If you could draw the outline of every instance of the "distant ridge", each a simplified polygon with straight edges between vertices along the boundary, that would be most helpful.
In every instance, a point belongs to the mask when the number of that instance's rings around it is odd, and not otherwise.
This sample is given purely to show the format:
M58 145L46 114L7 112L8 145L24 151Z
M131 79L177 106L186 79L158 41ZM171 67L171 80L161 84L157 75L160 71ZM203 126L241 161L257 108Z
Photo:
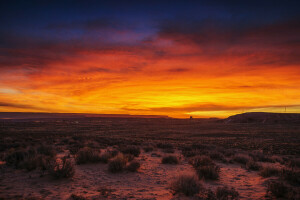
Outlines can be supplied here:
M277 113L257 112L247 112L249 113L244 113L231 116L224 120L226 124L227 123L266 123L270 124L283 123L300 123L300 113Z
M47 119L58 118L91 118L95 117L118 118L168 118L168 116L158 115L139 115L119 114L95 114L75 113L42 113L12 112L0 112L0 119L39 119L43 118L44 119L49 118Z

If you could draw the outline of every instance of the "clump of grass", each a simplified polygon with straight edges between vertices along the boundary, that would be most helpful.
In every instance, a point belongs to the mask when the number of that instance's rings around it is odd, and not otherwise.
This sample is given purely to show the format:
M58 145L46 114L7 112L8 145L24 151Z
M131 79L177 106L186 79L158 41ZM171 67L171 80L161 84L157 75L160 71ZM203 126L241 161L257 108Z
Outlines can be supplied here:
M162 164L178 164L179 162L177 157L175 156L169 155L171 156L166 156L162 158Z
M37 148L37 152L40 154L52 157L55 157L56 155L56 151L52 145L49 145L43 144L38 147Z
M26 149L22 148L16 150L14 149L10 150L4 157L4 160L8 166L11 166L17 169L26 169L29 171L36 169L39 166L37 150L34 148L31 147Z
M190 160L190 162L195 169L200 179L204 178L205 179L215 180L219 178L219 174L220 170L219 166L218 166L214 163L210 157L206 156L197 156Z
M152 146L147 146L142 149L146 152L150 152L154 150Z
M124 169L126 165L127 161L127 160L124 156L123 154L120 154L113 159L109 161L108 165L108 169L111 173L115 173L122 172Z
M269 193L269 192L273 195L278 198L286 197L289 188L282 182L278 181L276 181L272 180L274 181L269 181L268 184L267 189L267 193Z
M250 170L257 171L261 168L261 165L260 165L252 159L250 159L246 164L246 169Z
M100 160L100 151L98 150L93 149L89 147L83 147L85 148L81 148L77 153L75 157L76 163L79 164L92 163L99 162Z
M261 168L259 172L260 175L264 177L268 177L275 176L279 175L280 171L281 170L276 167L270 166L265 166Z
M81 195L72 194L70 197L70 199L75 200L87 200L87 198Z
M217 189L216 194L217 199L222 200L238 200L239 198L239 193L233 188L229 188L226 186L222 187L218 187Z
M264 154L263 152L259 151L254 151L249 154L253 159L253 160L263 162L272 162L273 164L274 160L272 158Z
M137 161L133 161L129 163L129 164L126 168L128 171L132 172L136 172L140 167L140 163Z
M71 160L66 157L63 157L60 164L57 160L55 161L50 163L48 168L49 174L53 177L57 179L65 178L69 178L74 176L75 172L74 164L71 161Z
M251 158L247 155L245 154L237 154L233 156L232 161L242 164L246 165L246 164L250 159Z
M201 185L198 179L195 175L180 175L171 183L170 187L171 189L175 194L180 193L181 193L187 196L192 196L198 193L199 193L200 190L202 186Z
M174 153L176 151L172 148L166 148L162 150L164 151L162 152L167 153Z
M165 149L173 149L173 145L169 143L164 143L166 142L162 143L158 143L157 146L158 148Z
M209 153L209 157L212 159L221 161L225 161L226 160L224 156L221 152L217 151L213 151Z
M291 184L300 185L300 171L298 170L286 168L283 168L280 173L282 178L287 181Z
M293 169L296 168L300 168L300 158L296 158L289 160L287 164L287 166Z
M108 163L109 159L113 157L113 156L110 152L106 152L102 154L101 154L99 158L99 162L106 163Z
M197 172L199 178L202 179L202 178L210 180L217 180L219 177L220 167L215 165L208 165L206 166L201 166L196 168L196 172Z
M198 156L200 155L193 157L190 161L190 162L194 168L201 167L199 166L215 165L211 158L207 156Z
M135 156L136 157L138 157L140 154L140 148L136 146L127 146L129 147L121 148L120 151L124 154L131 154Z

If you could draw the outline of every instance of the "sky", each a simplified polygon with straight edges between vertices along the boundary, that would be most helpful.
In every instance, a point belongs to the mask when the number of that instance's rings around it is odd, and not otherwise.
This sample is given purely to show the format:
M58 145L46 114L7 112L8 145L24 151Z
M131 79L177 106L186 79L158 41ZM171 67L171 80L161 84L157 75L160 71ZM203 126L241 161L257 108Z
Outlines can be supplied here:
M40 112L161 115L183 118L191 116L198 117L224 117L243 112L283 112L300 113L300 1L255 1L145 1L49 1L45 0L29 1L1 0L0 8L0 112Z

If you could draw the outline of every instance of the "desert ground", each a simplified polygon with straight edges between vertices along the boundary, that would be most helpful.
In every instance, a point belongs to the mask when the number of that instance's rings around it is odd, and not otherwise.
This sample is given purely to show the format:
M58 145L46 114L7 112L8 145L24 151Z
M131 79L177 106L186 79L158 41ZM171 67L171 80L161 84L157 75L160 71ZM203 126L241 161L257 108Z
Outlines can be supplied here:
M93 117L89 118L0 120L0 199L111 199L246 199L300 199L300 123L272 122L262 123L234 123L229 120L209 119L137 118L118 118Z

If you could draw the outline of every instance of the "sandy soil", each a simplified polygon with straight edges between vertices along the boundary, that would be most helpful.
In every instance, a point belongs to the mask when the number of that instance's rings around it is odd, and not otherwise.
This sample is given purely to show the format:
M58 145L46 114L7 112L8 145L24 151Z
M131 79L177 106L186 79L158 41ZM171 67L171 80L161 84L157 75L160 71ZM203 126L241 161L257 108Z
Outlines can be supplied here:
M142 153L137 159L142 163L139 172L134 173L130 172L126 172L115 174L109 173L107 169L107 164L94 164L76 165L76 172L73 178L68 180L55 180L47 176L40 177L40 172L37 171L29 172L9 168L1 164L0 185L0 196L15 198L18 197L39 197L45 199L68 199L71 194L81 195L90 199L188 199L181 196L173 196L168 188L170 183L178 174L194 173L194 169L176 151L176 155L181 157L180 165L167 165L161 164L161 157L153 156L152 153ZM217 163L221 167L220 180L216 181L202 181L205 187L215 190L219 186L226 185L234 188L240 193L241 199L263 199L266 190L265 185L265 179L261 178L256 172L249 172L238 165ZM156 153L164 155L161 151ZM60 154L62 157L64 154Z

